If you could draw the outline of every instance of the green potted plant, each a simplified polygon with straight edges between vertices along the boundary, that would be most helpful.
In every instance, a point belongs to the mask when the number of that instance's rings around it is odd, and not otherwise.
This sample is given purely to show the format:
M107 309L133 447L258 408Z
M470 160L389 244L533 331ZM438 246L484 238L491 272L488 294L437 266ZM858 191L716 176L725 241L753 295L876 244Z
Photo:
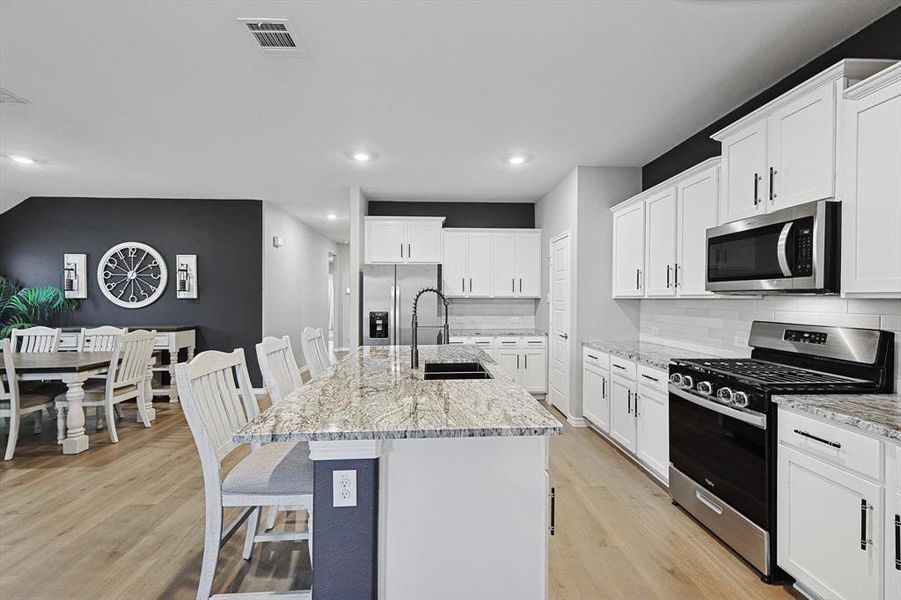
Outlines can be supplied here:
M20 287L0 274L0 338L8 337L12 330L29 327L37 325L54 326L77 307L77 301L66 298L64 292L55 286L29 287Z

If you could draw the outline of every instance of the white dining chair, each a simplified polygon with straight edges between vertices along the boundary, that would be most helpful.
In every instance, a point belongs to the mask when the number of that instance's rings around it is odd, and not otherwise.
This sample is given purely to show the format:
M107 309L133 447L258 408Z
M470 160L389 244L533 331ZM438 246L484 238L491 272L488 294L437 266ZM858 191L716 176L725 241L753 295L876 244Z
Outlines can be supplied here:
M204 481L206 504L206 527L200 580L196 596L198 600L208 600L211 594L219 550L246 519L247 523L243 557L249 560L254 543L307 539L312 562L313 464L304 445L287 442L275 442L255 448L223 477L222 462L238 445L233 440L233 435L260 412L248 375L243 350L237 349L230 353L206 350L188 363L176 364L176 382L184 413L199 452ZM260 508L281 506L303 506L309 516L307 532L259 533ZM223 531L223 507L244 507L237 518ZM291 592L291 598L312 598L309 589ZM216 599L231 596L216 594Z
M120 328L109 326L102 326L93 328L82 328L78 340L77 350L87 352L111 352L115 345L117 339L128 332L127 328Z
M302 348L311 377L316 377L332 365L332 361L327 349L321 328L317 328L305 327L301 333L301 338Z
M268 394L273 405L280 402L293 391L302 387L303 383L300 371L295 360L289 336L279 338L268 336L255 346L258 362ZM279 507L270 508L265 523L265 530L272 530L278 513L298 510L302 507Z
M33 327L13 330L11 336L11 352L18 352L27 353L34 352L56 352L58 349L61 330L57 328L53 328L41 326L35 326Z
M31 415L39 422L42 412L54 404L52 397L40 394L20 393L19 389L10 340L4 339L0 342L0 351L6 375L0 378L0 418L8 419L8 439L4 457L5 461L12 460L18 438L19 424L23 416Z
M135 398L140 419L146 428L151 426L146 410L145 386L147 373L156 335L155 331L138 330L118 337L113 348L104 387L84 388L83 407L104 407L110 440L113 444L119 442L115 422L115 404ZM65 434L65 411L69 406L64 393L56 397L57 419L57 441L61 444Z

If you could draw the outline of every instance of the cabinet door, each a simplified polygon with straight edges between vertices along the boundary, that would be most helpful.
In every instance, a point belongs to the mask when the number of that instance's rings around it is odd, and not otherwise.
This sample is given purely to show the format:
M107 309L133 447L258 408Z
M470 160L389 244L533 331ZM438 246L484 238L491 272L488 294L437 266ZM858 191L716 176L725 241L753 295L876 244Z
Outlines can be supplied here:
M491 295L498 297L511 297L516 295L515 281L516 277L516 242L514 233L499 233L493 235L493 245L491 261L492 266L491 287Z
M444 235L443 260L442 267L443 291L446 296L453 297L467 296L467 287L468 241L468 234L464 232L452 232L445 230Z
M901 90L901 82L885 87L859 100L842 102L843 121L839 147L842 153L839 166L840 194L842 201L842 292L851 293L901 294L901 213Z
M466 282L468 286L468 296L490 296L491 275L492 235L488 233L468 233L468 277Z
M401 263L405 261L407 251L404 242L404 220L367 220L365 224L365 263Z
M798 99L776 112L767 119L768 132L767 137L768 168L766 174L768 211L775 210L834 196L835 161L836 99L834 86L830 84Z
M766 121L762 120L722 141L722 165L723 189L719 214L720 224L766 212L766 183L765 179L767 168L766 141Z
M882 489L877 485L779 443L778 452L777 525L778 529L777 562L781 567L821 598L880 598L883 579L883 518Z
M640 202L613 213L613 297L638 297L643 296L642 272L644 264L644 217L645 207L644 203Z
M646 387L639 387L635 407L638 422L637 445L637 456L645 465L666 482L668 479L669 452L668 411L668 397L658 391L651 390Z
M718 193L718 167L713 167L678 185L677 247L678 251L675 272L675 284L679 296L690 296L713 295L706 291L706 230L716 225Z
M610 409L607 399L606 373L594 366L587 364L583 364L583 386L582 391L583 415L602 431L609 432Z
M515 233L516 244L515 255L516 295L522 297L540 297L541 273L541 232Z
M441 222L437 220L427 221L405 221L406 263L440 263L442 259L442 229Z
M611 424L610 433L612 438L624 448L634 454L636 450L636 441L637 433L636 420L634 416L635 396L635 384L614 376L611 380Z
M677 213L676 190L672 188L646 200L646 274L645 295L650 296L674 296L676 289L674 282L674 268L676 260L676 217Z
M523 363L521 371L522 377L522 384L531 393L547 393L547 354L545 349L534 349L521 351L521 359Z
M520 358L518 349L508 349L500 348L496 350L497 359L496 360L506 374L518 381L520 380L519 370Z
M885 523L885 538L886 542L885 563L886 574L885 585L885 598L901 598L901 492L894 492L887 489L886 494L887 507Z

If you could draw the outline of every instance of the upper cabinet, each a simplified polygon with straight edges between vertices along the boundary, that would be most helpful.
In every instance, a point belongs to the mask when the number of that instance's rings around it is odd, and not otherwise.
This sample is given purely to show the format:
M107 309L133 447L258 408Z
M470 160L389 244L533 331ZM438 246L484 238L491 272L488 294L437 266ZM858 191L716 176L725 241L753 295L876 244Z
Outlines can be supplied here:
M613 216L613 298L706 296L711 294L705 290L706 276L706 229L716 225L719 190L719 157L704 162L612 208Z
M541 248L541 230L446 228L444 232L444 256L442 270L443 288L447 297L540 298Z
M894 66L846 90L840 104L838 183L838 198L842 200L842 292L848 296L897 297L901 294L901 167L901 62Z
M889 66L893 61L848 59L839 63L715 134L712 138L722 143L722 192L720 200L719 222L724 223L804 203L836 196L836 157L837 99L843 89Z
M365 264L403 264L408 263L417 264L442 263L442 231L443 217L365 217Z

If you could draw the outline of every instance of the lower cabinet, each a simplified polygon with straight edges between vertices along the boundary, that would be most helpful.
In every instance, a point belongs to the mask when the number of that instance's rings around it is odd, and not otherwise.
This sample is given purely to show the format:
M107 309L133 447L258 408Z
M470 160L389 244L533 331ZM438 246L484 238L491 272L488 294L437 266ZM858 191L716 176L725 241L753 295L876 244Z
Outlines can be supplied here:
M603 370L587 361L583 365L583 376L582 380L583 416L593 423L597 428L606 433L610 431L609 372Z
M638 459L664 481L668 481L669 450L668 421L668 394L663 393L639 383L635 409L638 426L637 443L637 453Z
M611 378L611 423L610 434L611 438L632 454L636 454L637 426L634 410L637 394L637 387L635 382L615 375Z
M533 394L545 394L547 390L547 342L544 336L515 336L497 337L477 336L469 337L451 336L450 344L469 344L477 346L498 363L502 370Z

